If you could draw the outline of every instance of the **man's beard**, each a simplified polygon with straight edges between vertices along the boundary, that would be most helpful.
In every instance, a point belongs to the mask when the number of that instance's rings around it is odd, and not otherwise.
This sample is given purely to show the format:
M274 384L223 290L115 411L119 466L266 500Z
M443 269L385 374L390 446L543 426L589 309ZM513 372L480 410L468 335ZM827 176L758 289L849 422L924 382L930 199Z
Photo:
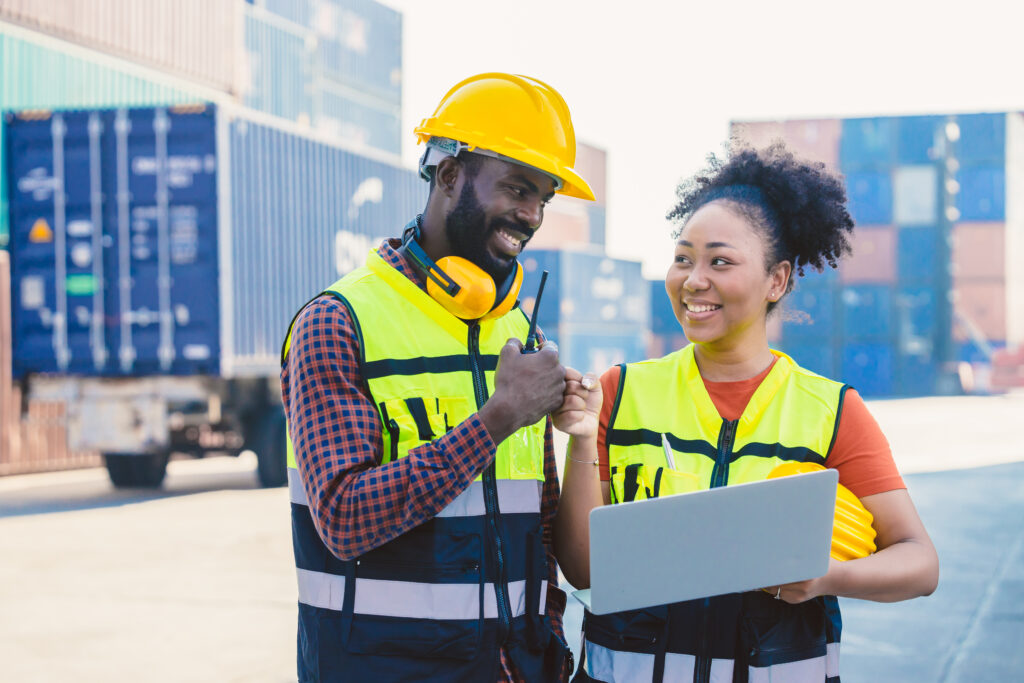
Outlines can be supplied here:
M488 250L487 245L495 231L503 227L507 227L528 236L524 243L528 242L534 231L526 225L503 218L494 218L488 226L485 211L477 199L473 182L467 180L456 205L446 218L445 232L453 255L465 258L478 266L490 275L497 285L502 283L513 270L514 262L512 258L506 260L496 257Z

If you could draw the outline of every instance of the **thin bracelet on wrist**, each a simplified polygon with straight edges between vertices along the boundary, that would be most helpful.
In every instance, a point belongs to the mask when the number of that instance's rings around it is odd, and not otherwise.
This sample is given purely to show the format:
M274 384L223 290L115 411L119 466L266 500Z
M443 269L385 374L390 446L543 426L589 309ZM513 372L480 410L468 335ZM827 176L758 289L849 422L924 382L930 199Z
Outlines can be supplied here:
M583 464L595 466L599 466L599 458L592 461L583 461L572 458L567 455L566 458L571 461L579 464Z

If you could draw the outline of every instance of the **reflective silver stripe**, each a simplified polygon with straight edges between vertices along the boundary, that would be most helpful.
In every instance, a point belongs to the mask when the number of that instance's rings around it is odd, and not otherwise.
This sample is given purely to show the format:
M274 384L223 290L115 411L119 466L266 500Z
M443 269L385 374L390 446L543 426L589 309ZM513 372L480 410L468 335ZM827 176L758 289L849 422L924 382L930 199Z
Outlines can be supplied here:
M521 480L502 480L496 482L501 513L539 513L543 482L535 479ZM438 513L437 517L453 517L480 516L485 514L482 481L475 481L448 505Z
M792 662L777 664L766 667L748 667L748 679L750 683L770 683L774 681L822 681L826 679L828 667L826 661L829 655Z
M438 584L370 579L357 579L355 594L354 612L358 614L432 620L480 618L480 584ZM316 607L338 611L343 607L345 588L345 577L297 568L299 602ZM525 580L508 584L513 617L525 615ZM495 619L498 615L494 584L488 583L483 586L484 604L484 618ZM542 614L546 603L547 582L542 582L539 609Z
M587 674L598 681L613 683L650 683L653 677L655 655L612 650L585 640L585 653ZM672 678L666 676L666 680L677 680ZM690 676L692 677L692 663Z
M287 468L289 494L291 503L306 506L308 506L308 502L304 488L299 474L297 468Z
M827 644L826 655L826 675L829 677L838 677L840 669L839 667L840 661L840 643L836 642Z
M610 649L585 640L586 654L586 664L588 675L596 680L616 683L638 681L649 682L653 676L655 655ZM695 656L666 652L664 681L677 681L693 679L696 660ZM711 683L730 683L733 679L734 661L729 659L713 659L711 663L710 679Z
M503 514L510 513L539 513L543 482L536 480L497 480L499 508ZM451 517L480 516L485 515L482 482L476 481L447 506L438 513L437 517ZM297 469L288 467L288 484L291 503L308 506L306 493Z

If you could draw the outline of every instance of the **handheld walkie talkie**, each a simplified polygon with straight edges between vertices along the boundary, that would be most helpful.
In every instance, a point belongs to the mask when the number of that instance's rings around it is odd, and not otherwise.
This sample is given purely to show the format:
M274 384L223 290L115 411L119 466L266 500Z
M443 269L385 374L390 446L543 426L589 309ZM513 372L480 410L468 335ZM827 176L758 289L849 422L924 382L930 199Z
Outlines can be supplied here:
M536 333L537 321L541 299L548 274L548 270L544 270L542 274L537 294L535 299L529 327L528 335L521 353L535 353L538 349L536 346Z

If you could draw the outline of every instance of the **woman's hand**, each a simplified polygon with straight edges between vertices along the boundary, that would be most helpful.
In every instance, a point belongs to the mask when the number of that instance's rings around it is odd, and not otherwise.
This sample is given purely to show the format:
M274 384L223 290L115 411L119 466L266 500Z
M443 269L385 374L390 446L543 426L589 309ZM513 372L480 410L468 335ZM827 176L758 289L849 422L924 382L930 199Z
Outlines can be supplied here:
M830 557L828 572L823 576L808 580L786 584L763 589L774 597L791 604L798 604L823 595L831 595L836 593L831 587L831 579L842 571L842 563Z
M596 376L590 372L584 375L572 368L565 366L565 386L562 405L551 415L554 426L561 431L576 437L596 437L598 430L598 420L603 398L602 387Z

